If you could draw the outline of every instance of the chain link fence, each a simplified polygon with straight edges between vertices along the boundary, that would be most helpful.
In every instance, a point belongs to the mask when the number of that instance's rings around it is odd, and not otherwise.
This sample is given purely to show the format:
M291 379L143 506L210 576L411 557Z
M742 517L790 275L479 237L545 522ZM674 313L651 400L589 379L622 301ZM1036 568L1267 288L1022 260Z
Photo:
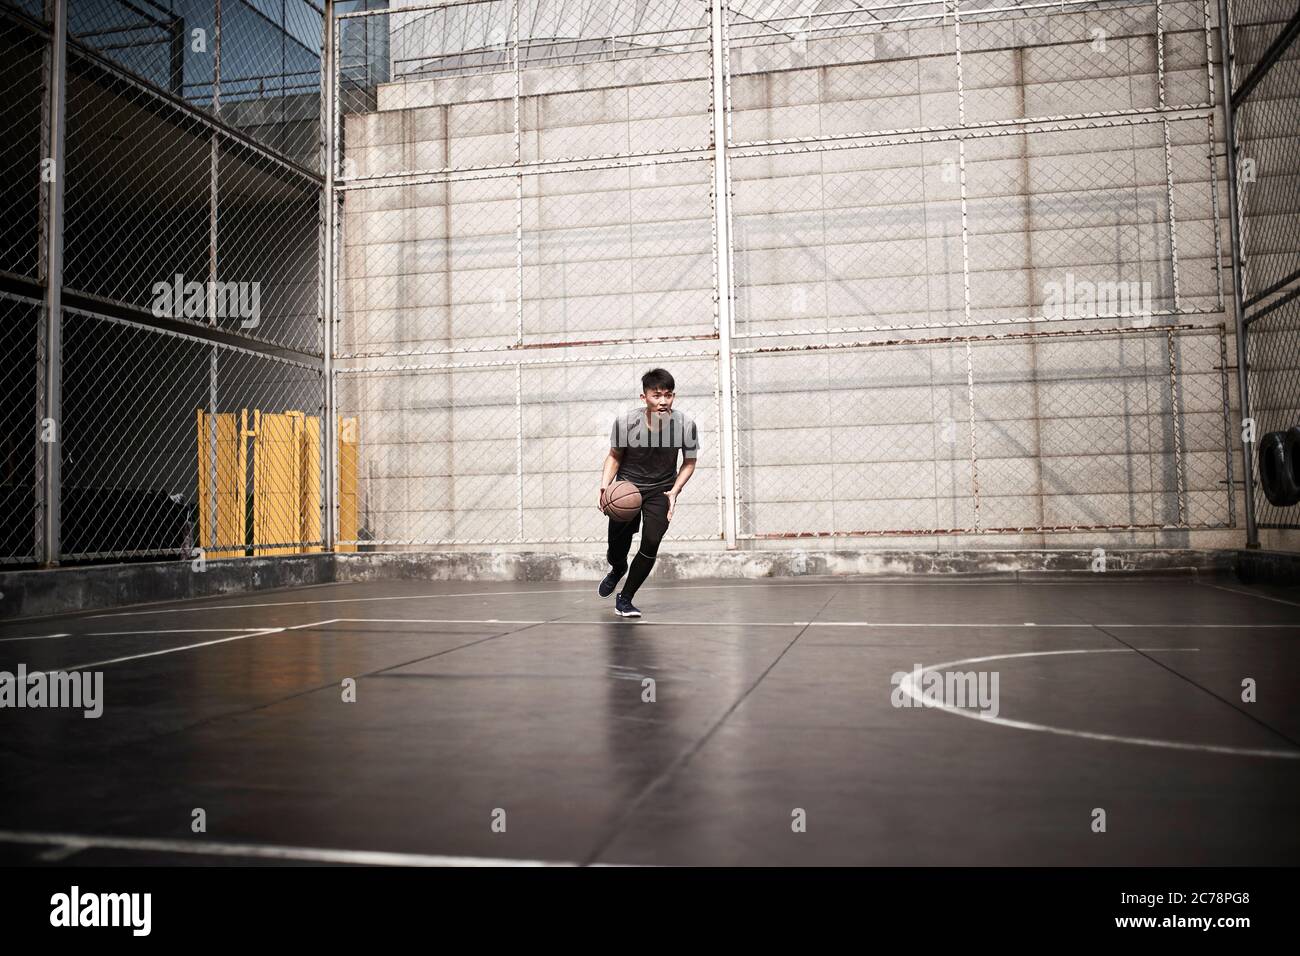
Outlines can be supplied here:
M49 43L48 30L41 3L27 0L11 8L0 8L0 125L5 131L0 146L0 256L0 524L0 564L34 562L36 551L38 433L37 396L41 383L38 362L42 302L36 285L45 272L41 239L44 233L41 212L47 184L42 176L44 113L43 87Z
M768 0L608 2L505 0L336 5L331 23L315 0L69 0L62 284L62 559L104 560L203 551L217 557L321 549L331 501L339 549L600 542L605 527L591 500L611 418L637 400L640 372L662 364L678 377L678 406L697 421L704 447L672 532L676 540L1003 535L1030 542L1052 533L1149 532L1169 543L1192 531L1236 528L1226 305L1214 21L1207 0L914 0L856 3ZM41 4L4 0L6 161L1 302L14 318L0 343L13 387L4 420L41 422L45 221L52 191L40 179L50 78ZM1284 148L1272 132L1287 123L1283 56L1237 116L1238 138L1259 145L1260 177L1243 192L1251 296L1287 278ZM1254 414L1293 415L1295 309L1277 301L1251 328ZM6 447L4 561L42 555L41 443L20 438ZM1270 48L1265 27L1243 36L1237 66Z
M357 444L358 535L343 544L381 546L580 542L604 541L605 521L596 512L596 486L591 473L608 449L608 430L593 425L609 422L637 400L628 387L645 368L661 363L673 369L677 380L676 406L697 421L702 448L696 473L674 516L674 537L681 541L719 538L720 475L717 430L717 353L679 352L630 358L606 351L583 362L533 355L513 361L483 356L441 361L358 366L340 374L340 406Z
M531 541L526 479L505 502L495 498L527 471L509 445L529 404L526 372L508 353L546 347L583 404L603 380L635 382L638 365L603 353L713 336L733 338L718 355L734 378L718 409L733 427L732 480L718 513L734 506L740 538L1212 529L1234 525L1228 406L1210 11L1201 0L1142 2L829 4L731 1L715 37L705 3L561 4L484 0L345 14L338 20L338 157L342 214L341 414L359 423L365 539L394 544ZM561 498L571 541L597 539L579 475ZM439 435L483 433L483 473L461 475ZM444 365L391 371L382 362L436 354ZM712 137L714 93L724 106L725 150ZM716 44L725 64L717 87L708 57ZM589 425L591 464L600 460L601 430ZM715 174L727 184L727 204L717 203ZM492 401L473 403L475 380ZM720 249L717 215L731 240Z
M357 433L357 475L340 463L340 482L356 488L358 514L354 539L340 520L343 547L601 542L606 523L595 511L595 478L613 418L637 400L640 373L659 363L677 378L677 407L696 420L703 445L696 475L674 518L675 540L717 540L721 535L721 474L709 7L700 3L576 4L483 0L344 14L338 18L339 191L342 198L338 400L341 419Z
M1300 17L1294 4L1275 0L1239 0L1231 4L1232 78L1240 232L1240 268L1247 346L1249 407L1245 417L1253 420L1256 443L1269 433L1300 425L1300 247L1300 203L1296 187L1300 179L1300 159L1295 140L1300 124ZM1300 529L1300 518L1295 508L1275 505L1259 492L1255 499L1258 528L1274 531ZM1296 549L1296 543L1280 537L1273 544ZM1254 480L1259 489L1258 461L1256 457Z
M0 62L0 87L5 93L0 99L0 119L6 134L0 142L0 169L7 170L0 183L0 271L33 279L38 278L40 267L40 216L42 187L42 119L43 115L42 76L47 41L46 28L38 19L27 24L17 17L0 18L0 48L4 54Z
M901 536L1217 528L1232 524L1232 499L1225 492L1233 474L1225 427L1227 393L1223 327L1031 332L1027 333L936 338L910 343L759 347L737 350L740 532L755 539L845 535Z
M6 425L0 554L4 563L96 561L286 553L322 548L324 396L320 132L322 10L300 0L68 0L62 122L53 108L60 79L53 62L51 2L0 5L0 39L5 45L3 111L6 122L3 239L0 244L6 397L0 416ZM62 170L48 157L51 136L61 142ZM45 468L43 454L56 447L58 471ZM50 301L62 303L53 326L48 318Z
M323 7L315 0L68 0L68 32L78 45L120 68L123 73L186 104L223 119L225 126L308 168L317 169L319 149L321 50Z
M1235 525L1225 327L1209 8L1205 3L915 3L819 6L789 2L761 6L732 3L727 25L737 333L737 503L741 538L947 535L1214 529Z
M0 292L0 417L0 564L33 562L36 555L37 499L35 495L38 456L40 449L37 427L37 397L39 385L38 342L41 323L42 302Z
M190 555L195 548L244 545L243 527L222 528L222 536L200 536L220 495L237 494L238 476L226 476L231 462L212 469L211 458L231 454L233 442L210 434L229 410L257 410L257 418L240 423L255 443L250 467L258 468L261 454L285 472L252 475L246 497L250 530L257 529L251 553L266 553L268 549L321 546L320 530L304 536L297 498L301 495L302 477L290 471L304 451L293 444L295 436L271 416L308 410L319 416L320 366L273 358L233 346L211 344L198 337L68 309L63 324L63 551L68 560L99 560L150 555ZM195 415L211 408L213 383L218 392L217 414Z
M737 334L737 503L741 538L946 535L1213 529L1234 525L1222 267L1209 14L1206 3L913 3L821 6L793 3L732 5L727 23Z

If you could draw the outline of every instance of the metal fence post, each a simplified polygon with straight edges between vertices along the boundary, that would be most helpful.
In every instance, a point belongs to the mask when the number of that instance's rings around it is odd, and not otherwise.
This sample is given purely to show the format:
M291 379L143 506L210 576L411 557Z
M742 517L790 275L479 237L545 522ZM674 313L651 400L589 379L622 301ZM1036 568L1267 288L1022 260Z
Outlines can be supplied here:
M1244 299L1240 257L1241 246L1237 170L1238 157L1235 130L1231 58L1231 27L1229 21L1227 0L1218 0L1222 74L1230 232L1230 252L1233 282L1234 319L1240 415L1243 422L1250 415L1247 332L1244 316ZM1253 481L1253 441L1246 439L1247 432L1242 428L1242 441L1244 505L1248 548L1260 547L1256 522Z
M218 465L217 456L218 436L217 427L219 407L219 351L214 344L209 354L209 412L207 433L209 478L208 483L208 501L199 505L207 507L209 512L209 541L198 543L200 550L210 546L214 551L220 537L217 489L218 485ZM219 135L214 129L210 134L209 265L209 290L215 289L218 278L219 204L219 176L220 170ZM212 109L214 117L220 115L221 13L220 0L216 0L214 8L214 32L213 43L214 55ZM216 310L212 305L210 291L209 322L215 327L217 323Z
M724 538L728 549L736 549L737 521L735 493L735 460L733 438L735 418L732 381L732 361L733 295L732 288L729 178L727 174L726 72L725 53L722 40L725 23L724 0L711 0L712 91L714 154L714 227L716 239L717 306L719 345L719 389L721 400L719 435L724 509Z
M335 320L335 271L337 198L335 190L335 176L337 161L335 82L336 61L334 0L325 0L323 20L321 123L324 176L323 197L324 218L322 300L323 405L322 426L323 467L322 484L323 500L322 551L335 551L337 514L336 471L338 431L334 382Z
M37 559L43 567L58 565L61 552L61 451L63 424L61 420L62 379L62 306L65 145L67 34L67 0L48 0L51 29L51 41L45 71L47 100L45 106L46 161L42 178L46 203L44 222L44 327L40 341L43 387L39 395L38 426L41 443L39 462L42 470L40 522L37 531Z

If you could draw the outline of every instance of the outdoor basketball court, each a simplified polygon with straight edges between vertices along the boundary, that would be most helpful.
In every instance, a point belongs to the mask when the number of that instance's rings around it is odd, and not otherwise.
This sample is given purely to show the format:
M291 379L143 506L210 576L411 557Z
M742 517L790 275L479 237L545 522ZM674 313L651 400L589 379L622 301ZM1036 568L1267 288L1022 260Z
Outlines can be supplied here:
M1300 867L1300 91L1300 11L1291 0L0 0L0 799L0 865L25 868L0 913L7 930L95 929L179 939L287 935L297 949L363 927L367 943L442 919L541 937L562 911L566 945L605 914L627 926L719 923L733 949L740 929L797 926L802 949L841 912L850 931L981 926L1005 938L1038 919L1059 930L1286 926L1282 867Z
M645 619L617 619L589 582L396 582L328 585L6 623L0 629L0 669L101 671L102 716L90 720L74 709L9 710L2 742L0 861L25 864L397 863L640 864L1268 865L1300 861L1295 799L1300 786L1300 590L1244 587L1230 578L1085 576L1081 580L804 578L649 582L639 596ZM979 672L994 695L961 707L920 706L927 673ZM1255 681L1255 702L1242 701L1246 680Z

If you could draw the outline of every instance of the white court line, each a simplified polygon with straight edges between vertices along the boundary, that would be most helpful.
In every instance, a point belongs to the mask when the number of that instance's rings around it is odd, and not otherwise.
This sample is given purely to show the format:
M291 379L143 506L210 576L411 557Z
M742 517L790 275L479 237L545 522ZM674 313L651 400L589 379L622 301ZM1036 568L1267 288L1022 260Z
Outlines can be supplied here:
M899 685L900 689L920 705L991 724L1072 737L1144 746L1225 754L1285 759L1300 759L1300 749L1284 750L1261 748L1242 748L1219 745L1207 745L1148 738L1133 737L1067 729L1048 725L988 716L943 702L925 704L922 694L915 685L918 672L908 671ZM921 667L920 674L959 666L1022 658L1100 653L1133 653L1140 651L1156 653L1179 652L1197 652L1199 648L1149 648L1145 649L1116 648L1112 649L1082 649L1026 652L964 659Z
M85 847L77 846L58 846L38 854L38 859L47 862L59 862L81 851Z
M443 592L424 594L327 599L318 601L301 601L222 605L209 605L199 608L178 608L106 613L88 616L93 618L153 614L184 613L192 611L246 609L338 603L357 603L479 596L503 596L557 594L586 595L589 588L576 581L573 587L557 589L480 591L476 592ZM685 586L674 588L642 588L644 592L681 590L751 588L759 585L718 585L714 586ZM840 586L827 583L808 583L804 584L772 584L767 587L817 587Z
M879 627L913 626L920 627L945 627L951 625L930 625L926 624L898 625L862 622L740 621L724 621L718 620L694 621L647 619L628 619L612 616L608 618L592 619L577 619L513 620L481 619L349 618L333 619L337 623L404 623L427 624L454 623L503 623L533 625L543 624L562 625L580 625L629 624L636 626L655 624L670 626L715 627L802 627L811 624L827 624L848 626ZM1065 624L1052 626L1090 628L1094 625L1088 624ZM966 626L989 626L996 627L1021 625L961 625Z
M454 623L483 624L500 623L530 625L546 624L561 625L588 625L630 623L637 623L625 618L617 617L611 614L610 618L592 619L541 619L537 620L477 619L418 619L406 618L386 619L364 618L348 618L332 619L336 622L359 623L410 623L425 624ZM718 621L662 621L656 620L643 622L679 626L719 626L788 627L797 626L792 622L740 622Z
M367 618L338 618L324 623L404 623L423 624L460 623L479 624L502 623L532 625L542 624L563 625L594 625L616 623L627 623L639 626L653 624L700 627L799 627L814 626L881 628L1063 628L1090 629L1095 627L1122 628L1270 629L1300 629L1300 622L1288 624L1179 623L1121 624L1006 622L975 623L891 622L867 621L733 621L715 620L699 621L665 620L645 618L629 620L612 616L598 619L570 619L564 618L529 620L483 619Z
M63 671L69 671L106 666L112 664L158 656L260 636L292 630L301 629L332 623L333 619L291 626L261 629L228 637L133 655L129 655L106 660L77 665L59 669Z
M241 631L251 631L264 630L259 628L192 628L194 629L142 630L108 632L58 633L49 635L10 637L0 638L0 643L57 639L62 638L90 636L118 636L146 634L193 633L229 633Z
M1291 606L1300 607L1300 603L1254 592L1242 590L1221 585L1209 584L1208 586L1214 588L1252 597L1284 604Z
M781 628L804 627L850 627L874 629L1021 628L1066 629L1090 629L1096 627L1116 629L1158 628L1201 629L1300 629L1300 624L1128 623L1114 624L1010 622L1004 623L969 623L846 621L694 621L646 619L632 620L610 617L597 619L438 619L416 618L338 618L273 628L247 629L228 637L77 665L62 670L79 670L179 652L269 634L341 623L455 624L564 625L585 626L619 624L642 627L653 625L692 627L772 627ZM52 635L57 636L97 636L190 633L186 630L167 629L154 631L89 632L83 635ZM196 632L235 630L231 629L195 629Z
M85 632L84 636L123 636L149 634L214 633L227 633L261 631L265 628L248 627L242 628L228 627L230 628L203 628L181 629L133 630L109 632Z
M807 622L699 621L650 620L640 619L633 626L659 625L702 627L779 627L836 626L878 629L885 628L955 628L962 627L985 628L1176 628L1227 629L1298 629L1300 624L1185 624L1181 623L1115 624L1085 624L999 623L977 624L966 622L952 623L902 622ZM624 619L611 617L594 620L540 619L413 619L337 618L281 627L254 629L223 638L66 667L58 670L74 671L170 654L269 634L341 623L400 623L423 624L460 623L474 624L567 625L605 625L613 623L633 623ZM85 636L97 636L105 634L126 634L137 635L179 633L183 631L162 630L158 631L95 632Z
M803 626L856 627L925 628L975 627L1009 628L1018 627L1069 628L1090 628L1095 625L1083 623L1035 623L1031 622L979 623L963 622L959 623L899 622L836 621L796 621L792 624Z
M505 590L470 592L443 592L427 594L344 598L304 601L270 602L243 604L204 605L200 607L172 608L116 612L88 615L89 618L95 618L195 612L213 610L247 609L339 603L356 603L454 597L559 594L587 594L587 586L580 582L575 582L573 587L560 589L518 590ZM691 590L845 587L1018 587L1031 582L997 581L874 582L868 581L775 583L767 582L759 584L658 586L644 587L639 593ZM1047 581L1032 585L1036 587L1064 584L1084 584L1080 581ZM1088 581L1088 587L1098 582ZM364 582L336 582L342 584ZM1124 583L1145 583L1130 581Z
M1300 629L1300 622L1293 624L1244 624L1222 623L1097 623L1036 623L1032 622L980 623L961 622L953 623L907 622L871 622L863 621L849 622L815 621L811 622L791 622L797 625L908 628L1016 628L1023 627L1046 628L1090 628L1097 627L1121 629L1126 628L1191 628L1214 629Z
M577 863L480 857L454 856L257 844L248 844L127 837L106 837L70 834L0 831L0 842L58 846L73 851L85 849L116 849L183 854L224 856L379 866L456 867L571 867L582 865Z
M345 622L350 623L456 623L479 624L495 624L499 623L533 625L547 623L548 619L531 620L509 619L411 619L407 618L389 619L363 618L338 618L331 620L331 623Z
M1132 623L1112 624L1104 623L1093 625L1097 627L1141 629L1141 628L1234 629L1289 629L1300 628L1300 623L1252 624L1218 623L1195 623L1175 622L1173 623Z

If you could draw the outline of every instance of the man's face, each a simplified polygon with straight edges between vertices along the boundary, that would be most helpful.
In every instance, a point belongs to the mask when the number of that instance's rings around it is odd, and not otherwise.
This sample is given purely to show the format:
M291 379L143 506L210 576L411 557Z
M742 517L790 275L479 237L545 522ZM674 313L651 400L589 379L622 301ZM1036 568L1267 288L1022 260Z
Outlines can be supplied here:
M670 415L675 392L667 389L655 388L642 393L642 397L646 404L648 412L652 420L659 418L666 418Z

